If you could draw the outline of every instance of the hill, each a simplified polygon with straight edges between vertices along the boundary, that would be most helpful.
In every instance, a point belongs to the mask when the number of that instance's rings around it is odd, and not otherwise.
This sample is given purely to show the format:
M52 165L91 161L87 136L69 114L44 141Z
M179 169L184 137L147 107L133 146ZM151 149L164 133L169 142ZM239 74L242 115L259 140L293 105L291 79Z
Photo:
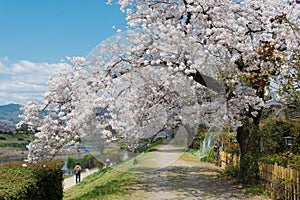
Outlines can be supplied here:
M0 120L13 120L13 121L15 124L19 122L20 120L20 118L18 116L23 113L22 112L20 109L21 105L17 104L7 104L9 105L4 105L0 106Z

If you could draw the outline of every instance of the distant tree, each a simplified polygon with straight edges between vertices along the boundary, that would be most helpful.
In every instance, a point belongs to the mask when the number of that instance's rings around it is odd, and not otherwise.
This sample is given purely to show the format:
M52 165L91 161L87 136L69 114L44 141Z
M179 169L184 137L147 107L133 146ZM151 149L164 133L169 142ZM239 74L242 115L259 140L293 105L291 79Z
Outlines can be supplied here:
M12 122L14 121L4 120L0 120L0 133L10 133L15 134L16 132L16 127L14 123Z
M30 129L28 124L22 124L16 129L16 133L23 134L33 134L34 132L34 131Z

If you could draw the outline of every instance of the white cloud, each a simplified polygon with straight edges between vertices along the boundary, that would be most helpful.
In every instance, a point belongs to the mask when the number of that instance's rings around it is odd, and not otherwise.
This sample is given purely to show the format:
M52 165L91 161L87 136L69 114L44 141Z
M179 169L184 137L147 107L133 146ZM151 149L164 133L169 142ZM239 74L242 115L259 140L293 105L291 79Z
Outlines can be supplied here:
M49 78L55 74L55 71L66 67L66 63L35 63L30 61L24 60L14 63L10 63L7 57L0 59L0 105L11 103L15 103L24 104L34 100L38 101L42 101L43 95L48 89L48 82Z

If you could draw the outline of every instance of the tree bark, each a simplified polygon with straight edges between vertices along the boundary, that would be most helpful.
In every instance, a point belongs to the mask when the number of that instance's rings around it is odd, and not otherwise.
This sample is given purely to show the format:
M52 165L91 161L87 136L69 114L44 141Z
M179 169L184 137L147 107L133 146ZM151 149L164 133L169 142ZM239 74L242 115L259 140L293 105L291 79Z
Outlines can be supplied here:
M243 126L238 128L237 131L237 140L240 146L240 167L238 177L239 181L244 184L251 185L257 183L259 176L258 160L260 153L259 138L259 128L258 124L254 123L252 118L248 118L244 123Z

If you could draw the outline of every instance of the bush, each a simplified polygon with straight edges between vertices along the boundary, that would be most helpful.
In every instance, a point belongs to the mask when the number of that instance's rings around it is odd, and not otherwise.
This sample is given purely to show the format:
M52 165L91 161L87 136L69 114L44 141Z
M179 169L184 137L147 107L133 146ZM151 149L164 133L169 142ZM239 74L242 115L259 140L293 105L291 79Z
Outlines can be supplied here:
M73 169L75 166L77 162L76 159L75 159L72 157L68 157L67 162L67 168L69 169Z
M212 163L215 163L216 161L216 152L212 149L210 149L207 154L208 155L203 156L205 157L200 158L200 161Z
M295 154L299 153L300 151L300 121L296 121L284 120L286 121L278 120L266 120L261 124L260 131L261 135L262 153L265 155L269 155L277 153L282 153L288 150ZM282 138L287 136L289 136L293 137L293 142L292 146L288 147L285 144L284 138Z
M285 167L288 165L292 168L300 170L300 155L296 155L291 152L288 151L283 153L266 156L259 159L260 162L271 164L277 163L279 165Z
M236 167L231 165L231 166L226 167L226 169L219 173L218 176L220 178L235 177L239 174L238 173L239 169Z
M263 194L265 189L264 190L264 186L263 184L259 184L252 187L248 188L246 188L244 192L247 196L247 194L257 195L261 195Z
M9 199L15 200L22 199L40 200L51 199L62 199L63 195L63 187L62 183L63 179L63 174L61 169L64 164L62 160L53 160L51 161L45 161L39 162L35 164L31 163L26 163L27 166L22 166L23 162L8 163L4 164L0 167L0 200Z
M6 137L2 136L0 136L0 140L6 140Z
M221 141L223 148L222 146L222 151L232 154L237 155L241 154L240 153L240 148L238 143L236 139L236 133L234 132L224 132L220 137L220 143Z
M204 125L200 124L202 125L199 125L196 133L190 146L189 147L193 149L199 149L203 141L206 136L208 128Z
M104 163L97 159L94 159L94 162L95 166L99 168L100 169L101 169L106 165Z

